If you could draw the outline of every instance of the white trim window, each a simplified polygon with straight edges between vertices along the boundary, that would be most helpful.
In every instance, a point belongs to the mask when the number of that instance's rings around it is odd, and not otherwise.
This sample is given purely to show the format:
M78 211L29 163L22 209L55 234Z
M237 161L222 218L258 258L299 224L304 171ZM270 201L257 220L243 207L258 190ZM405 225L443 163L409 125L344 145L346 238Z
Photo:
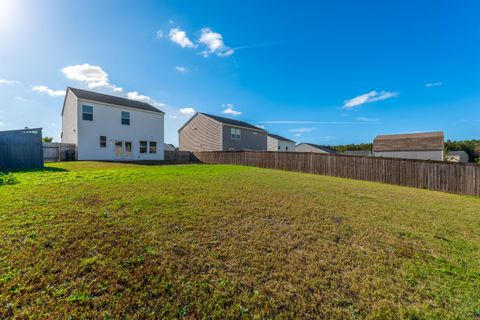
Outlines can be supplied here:
M130 123L130 112L126 112L122 111L121 114L121 124L124 125L128 125L129 127Z
M156 154L157 152L157 142L155 141L150 141L149 144L149 153L152 154Z
M241 130L238 128L231 128L231 139L238 140L242 139L241 138Z
M93 121L93 107L91 106L86 105L82 105L82 120Z
M139 146L139 152L142 154L146 154L148 150L148 142L146 141L140 141Z
M99 141L100 148L106 148L107 146L107 137L105 136L100 136Z

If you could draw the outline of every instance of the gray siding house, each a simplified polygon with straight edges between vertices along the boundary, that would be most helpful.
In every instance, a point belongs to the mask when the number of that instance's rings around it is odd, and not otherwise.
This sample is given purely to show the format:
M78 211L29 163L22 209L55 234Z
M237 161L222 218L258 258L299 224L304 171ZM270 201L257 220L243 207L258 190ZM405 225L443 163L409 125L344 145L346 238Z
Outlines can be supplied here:
M323 146L311 143L300 143L295 147L295 151L298 152L305 152L322 153L333 154L338 153L335 151L330 149Z
M389 135L380 135L375 138L373 146L373 156L378 157L389 157L411 159L433 160L442 161L444 160L444 132L427 132L425 133Z
M268 151L295 151L295 142L291 140L278 135L269 133L268 135L267 146Z
M226 118L198 112L191 118L178 130L179 134L179 151L217 151L240 150L256 150L263 151L267 150L267 131L242 121Z

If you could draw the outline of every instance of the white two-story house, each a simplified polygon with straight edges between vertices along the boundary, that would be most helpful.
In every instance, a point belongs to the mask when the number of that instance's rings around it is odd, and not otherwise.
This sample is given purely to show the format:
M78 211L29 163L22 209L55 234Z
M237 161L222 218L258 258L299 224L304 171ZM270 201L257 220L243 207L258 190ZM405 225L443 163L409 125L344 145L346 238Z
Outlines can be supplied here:
M62 113L62 132L61 139L62 143L71 143L77 146L76 159L81 160L113 160L122 161L145 160L164 160L164 112L147 103L109 95L68 87L66 93Z

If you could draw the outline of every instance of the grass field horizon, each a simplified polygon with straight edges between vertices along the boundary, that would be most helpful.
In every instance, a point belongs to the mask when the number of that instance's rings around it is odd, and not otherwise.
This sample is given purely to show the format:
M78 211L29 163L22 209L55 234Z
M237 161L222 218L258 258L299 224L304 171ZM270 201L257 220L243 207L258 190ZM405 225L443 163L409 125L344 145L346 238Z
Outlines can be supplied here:
M480 317L480 198L356 180L231 165L193 165L153 166L100 162L67 162L48 164L45 170L14 173L19 183L0 186L0 318L133 318L244 318L267 319L273 318L410 319L474 319Z

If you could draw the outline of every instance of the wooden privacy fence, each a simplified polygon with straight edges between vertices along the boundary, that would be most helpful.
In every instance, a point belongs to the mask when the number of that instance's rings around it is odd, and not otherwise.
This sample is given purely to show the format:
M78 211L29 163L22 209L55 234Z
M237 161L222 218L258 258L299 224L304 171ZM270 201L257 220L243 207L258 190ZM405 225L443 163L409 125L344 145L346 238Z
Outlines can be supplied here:
M191 152L187 151L177 151L179 150L171 151L165 150L164 153L164 160L167 161L171 161L180 163L184 163L195 162L196 159L193 156Z
M43 158L45 162L65 161L67 157L66 156L66 152L69 151L75 151L76 149L76 145L74 144L58 143L47 142L43 142Z
M212 152L194 152L193 154L201 163L218 164L228 164L243 165L284 170L363 180L448 192L462 194L480 196L480 165L421 160L373 157L354 156L331 154L288 152L236 151L214 151Z

